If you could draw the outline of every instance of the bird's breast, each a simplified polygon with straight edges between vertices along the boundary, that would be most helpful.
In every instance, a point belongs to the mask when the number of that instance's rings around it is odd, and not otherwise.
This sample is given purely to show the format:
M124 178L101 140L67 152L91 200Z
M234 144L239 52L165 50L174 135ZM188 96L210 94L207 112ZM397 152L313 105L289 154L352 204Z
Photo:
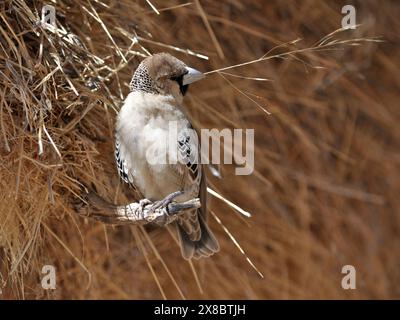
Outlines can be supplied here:
M171 99L161 99L157 95L151 94L132 92L128 96L117 118L116 131L116 137L119 141L120 155L124 161L128 176L138 190L147 198L153 200L159 200L171 193L182 189L182 175L178 174L178 170L174 170L173 165L168 163L168 141L171 128L176 128L177 132L188 125L188 121L181 111L173 104Z

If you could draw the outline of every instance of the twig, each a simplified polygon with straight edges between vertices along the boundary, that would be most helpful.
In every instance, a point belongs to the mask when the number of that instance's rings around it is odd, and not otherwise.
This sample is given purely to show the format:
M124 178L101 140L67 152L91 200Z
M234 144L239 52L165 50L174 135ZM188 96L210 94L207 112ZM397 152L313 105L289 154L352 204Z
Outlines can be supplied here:
M195 0L195 4L203 21L214 45L217 51L218 55L221 59L225 59L225 56L222 48L213 30L209 21L208 20L207 15L204 10L199 0Z
M79 210L80 215L93 218L107 224L131 224L144 225L150 223L154 223L163 226L167 225L176 220L181 213L188 209L193 209L198 208L201 206L199 197L180 203L172 201L183 193L179 191L171 194L162 200L153 202L147 199L143 199L138 202L134 202L126 205L118 206L108 202L93 192L89 193L86 198L89 204L89 210L86 214Z

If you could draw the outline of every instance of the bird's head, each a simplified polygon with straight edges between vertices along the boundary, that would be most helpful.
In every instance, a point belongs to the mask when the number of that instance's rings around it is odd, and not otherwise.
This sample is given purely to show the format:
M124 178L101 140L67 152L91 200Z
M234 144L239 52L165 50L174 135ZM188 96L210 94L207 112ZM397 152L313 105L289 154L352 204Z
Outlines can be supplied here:
M172 95L178 102L182 101L183 97L187 91L188 85L205 77L200 71L189 67L184 63L178 59L167 53L157 53L143 60L134 73L130 86L132 91L138 91L147 92L155 94Z

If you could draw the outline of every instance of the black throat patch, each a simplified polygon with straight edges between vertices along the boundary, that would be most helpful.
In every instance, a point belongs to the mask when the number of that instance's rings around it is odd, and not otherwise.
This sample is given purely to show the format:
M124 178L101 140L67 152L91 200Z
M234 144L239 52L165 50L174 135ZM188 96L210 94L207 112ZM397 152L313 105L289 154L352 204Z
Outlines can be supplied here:
M185 75L181 75L181 76L171 78L171 80L176 81L178 84L180 89L180 93L181 92L183 96L185 95L188 89L189 85L183 85L183 76Z

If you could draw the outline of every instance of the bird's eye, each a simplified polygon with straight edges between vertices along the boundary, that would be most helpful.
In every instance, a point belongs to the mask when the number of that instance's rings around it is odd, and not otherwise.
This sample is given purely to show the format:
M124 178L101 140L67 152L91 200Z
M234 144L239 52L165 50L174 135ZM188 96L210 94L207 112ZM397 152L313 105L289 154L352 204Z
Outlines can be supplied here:
M180 90L180 92L183 94L181 95L185 95L188 89L188 85L183 85L183 75L179 76L175 76L170 78L172 80L177 82L179 86Z

